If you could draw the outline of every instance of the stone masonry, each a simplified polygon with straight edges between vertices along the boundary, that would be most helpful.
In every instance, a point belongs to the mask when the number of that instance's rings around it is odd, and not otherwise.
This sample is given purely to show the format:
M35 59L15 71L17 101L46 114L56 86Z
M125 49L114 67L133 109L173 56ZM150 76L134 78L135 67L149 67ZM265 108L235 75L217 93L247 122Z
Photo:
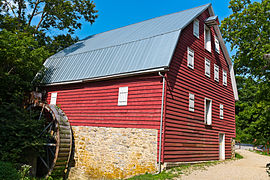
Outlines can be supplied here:
M157 130L153 129L123 128L92 127L89 126L72 126L75 142L75 167L71 168L68 179L90 179L94 178L101 179L117 179L139 174L143 174L147 172L152 173L157 170L157 142L158 134Z

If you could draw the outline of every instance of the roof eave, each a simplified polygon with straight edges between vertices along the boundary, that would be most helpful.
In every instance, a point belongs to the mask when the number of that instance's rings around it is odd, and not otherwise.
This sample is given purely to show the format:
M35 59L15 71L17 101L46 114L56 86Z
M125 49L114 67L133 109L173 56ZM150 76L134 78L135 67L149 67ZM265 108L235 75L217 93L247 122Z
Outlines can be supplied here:
M149 69L138 71L123 73L111 75L98 77L84 79L78 80L67 81L51 83L43 84L43 86L51 86L64 85L69 84L84 83L94 81L106 80L113 79L128 77L139 75L148 74L158 72L164 72L168 71L168 67L158 67L160 68Z

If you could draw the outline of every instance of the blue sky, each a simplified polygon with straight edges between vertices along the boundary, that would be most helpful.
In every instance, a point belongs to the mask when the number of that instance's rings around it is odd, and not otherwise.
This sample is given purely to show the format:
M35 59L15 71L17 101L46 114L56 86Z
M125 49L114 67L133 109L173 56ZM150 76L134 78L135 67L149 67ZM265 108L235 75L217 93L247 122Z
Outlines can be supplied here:
M168 0L164 1L158 0L94 0L96 7L99 16L93 26L88 23L83 23L82 29L76 31L76 35L81 39L82 39L88 36L117 28L138 22L160 16L188 9L209 3L212 3L213 8L216 15L218 15L220 21L231 14L229 7L229 0ZM227 49L230 51L230 48Z

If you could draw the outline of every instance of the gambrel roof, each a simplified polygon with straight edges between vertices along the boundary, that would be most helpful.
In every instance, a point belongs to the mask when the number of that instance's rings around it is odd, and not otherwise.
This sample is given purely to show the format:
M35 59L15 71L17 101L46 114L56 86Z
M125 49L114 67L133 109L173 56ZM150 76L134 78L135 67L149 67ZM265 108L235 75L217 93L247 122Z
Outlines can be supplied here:
M178 39L182 30L198 16L208 8L211 15L214 15L211 4L207 4L202 6L155 18L102 33L91 36L78 42L47 59L44 64L47 69L43 82L47 85L51 85L80 82L105 78L112 77L116 77L134 74L138 74L157 71L164 71L169 67ZM227 62L231 67L232 64L227 53ZM219 38L223 39L220 34ZM222 39L221 43L224 43Z

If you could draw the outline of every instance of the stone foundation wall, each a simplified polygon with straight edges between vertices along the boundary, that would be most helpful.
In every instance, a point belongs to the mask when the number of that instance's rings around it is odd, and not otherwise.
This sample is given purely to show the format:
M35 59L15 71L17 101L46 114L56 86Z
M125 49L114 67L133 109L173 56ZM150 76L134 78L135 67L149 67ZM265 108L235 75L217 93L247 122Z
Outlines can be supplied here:
M235 158L235 139L233 138L231 138L231 157L232 159Z
M138 174L142 174L146 172L155 172L157 169L157 143L158 133L156 129L120 128L92 127L86 126L72 126L75 142L75 153L74 157L76 166L71 168L68 179L88 179L92 178L115 179L123 178Z

